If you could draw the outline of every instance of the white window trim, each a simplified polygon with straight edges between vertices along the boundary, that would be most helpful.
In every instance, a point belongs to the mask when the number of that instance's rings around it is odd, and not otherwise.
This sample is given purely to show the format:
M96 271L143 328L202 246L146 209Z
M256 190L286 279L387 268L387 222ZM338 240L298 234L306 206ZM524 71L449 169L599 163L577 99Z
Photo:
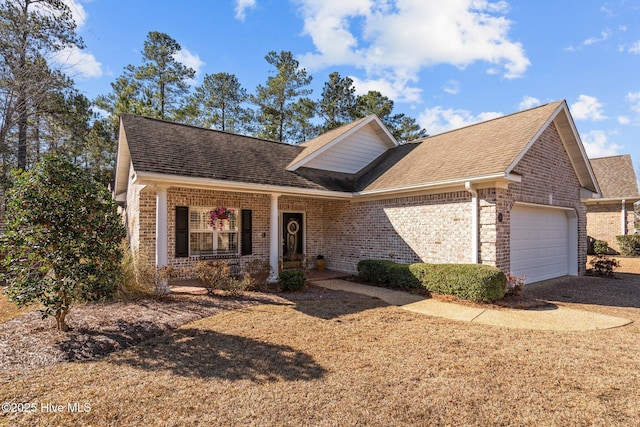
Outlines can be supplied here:
M240 223L241 220L240 209L235 207L227 207L227 209L235 212L236 218L236 226L235 230L218 230L213 228L210 224L205 229L192 229L191 214L193 211L208 212L215 209L217 207L199 206L189 206L188 229L188 243L189 257L198 257L235 256L240 255L240 232L241 228ZM191 237L192 233L203 233L205 232L211 232L212 236L212 252L203 254L192 254ZM217 252L218 236L220 233L229 234L235 234L235 242L236 250L227 252Z

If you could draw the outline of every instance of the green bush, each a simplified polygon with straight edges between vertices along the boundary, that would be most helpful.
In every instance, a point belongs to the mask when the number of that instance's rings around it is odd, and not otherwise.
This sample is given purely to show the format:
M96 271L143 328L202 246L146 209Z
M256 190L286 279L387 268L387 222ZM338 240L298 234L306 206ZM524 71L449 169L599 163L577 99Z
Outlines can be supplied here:
M280 274L278 280L279 286L282 291L296 291L300 289L304 286L305 282L305 276L303 271L297 270L283 270Z
M452 295L464 299L476 301L491 302L496 301L504 297L506 286L506 276L496 267L478 264L424 264L418 263L409 266L410 271L419 279L423 287L430 291Z
M607 254L609 251L609 247L607 242L602 240L595 240L593 244L593 246L595 254Z
M620 247L620 252L624 255L633 255L637 254L640 249L640 234L632 234L630 235L622 235L616 236L617 241Z
M387 260L362 260L358 263L357 267L360 279L367 282L382 284L386 284L388 272L391 266L396 265L395 262Z
M390 287L412 288L421 287L434 292L453 295L463 299L491 302L503 298L506 287L506 277L497 267L475 264L428 264L422 263L407 265L385 260L363 260L358 263L359 276L362 280Z

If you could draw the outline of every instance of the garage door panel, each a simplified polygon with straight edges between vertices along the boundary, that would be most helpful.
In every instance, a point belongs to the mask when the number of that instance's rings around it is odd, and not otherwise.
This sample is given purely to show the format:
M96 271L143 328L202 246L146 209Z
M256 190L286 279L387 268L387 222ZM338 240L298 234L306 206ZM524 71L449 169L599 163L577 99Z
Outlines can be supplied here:
M515 206L511 214L511 270L512 274L527 276L527 283L531 283L568 274L569 250L569 221L564 211L546 208Z

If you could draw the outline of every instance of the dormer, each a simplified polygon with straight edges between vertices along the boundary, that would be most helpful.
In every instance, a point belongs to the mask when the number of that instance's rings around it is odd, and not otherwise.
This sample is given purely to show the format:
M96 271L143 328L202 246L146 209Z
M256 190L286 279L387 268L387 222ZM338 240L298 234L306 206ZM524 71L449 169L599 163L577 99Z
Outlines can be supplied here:
M398 143L386 127L376 115L372 115L335 129L306 142L300 145L305 148L287 167L287 171L294 171L301 167L353 174L357 173L389 149L398 146Z

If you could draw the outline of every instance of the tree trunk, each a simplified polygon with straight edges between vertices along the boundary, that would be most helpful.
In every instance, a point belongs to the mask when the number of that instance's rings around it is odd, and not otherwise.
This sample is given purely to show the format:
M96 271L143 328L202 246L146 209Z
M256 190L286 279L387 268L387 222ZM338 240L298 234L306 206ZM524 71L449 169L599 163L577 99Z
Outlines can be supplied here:
M56 312L55 315L57 329L62 332L65 332L69 330L68 326L65 322L66 315L68 314L68 308L62 308Z

